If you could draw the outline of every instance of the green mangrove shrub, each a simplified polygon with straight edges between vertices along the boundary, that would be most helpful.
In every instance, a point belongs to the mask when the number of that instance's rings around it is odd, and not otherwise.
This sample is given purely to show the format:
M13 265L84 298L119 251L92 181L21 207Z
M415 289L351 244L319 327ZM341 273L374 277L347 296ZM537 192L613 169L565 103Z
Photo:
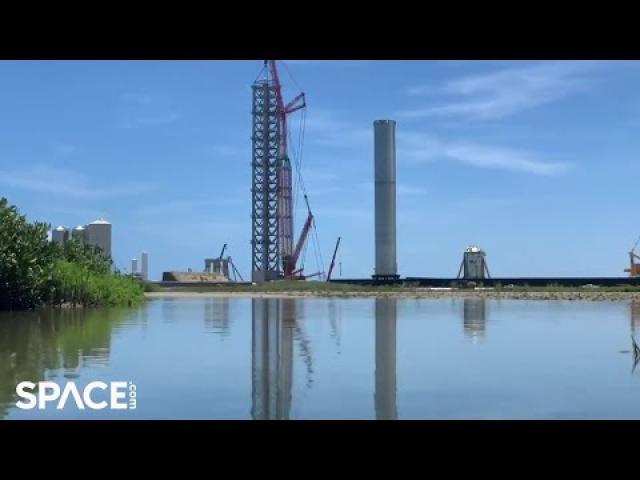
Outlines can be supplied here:
M111 260L98 247L84 245L77 239L71 239L62 245L48 241L49 225L39 222L29 223L25 216L21 215L15 206L9 206L7 199L0 200L0 310L27 310L42 305L98 306L132 305L141 302L144 297L144 287L139 281L113 271Z

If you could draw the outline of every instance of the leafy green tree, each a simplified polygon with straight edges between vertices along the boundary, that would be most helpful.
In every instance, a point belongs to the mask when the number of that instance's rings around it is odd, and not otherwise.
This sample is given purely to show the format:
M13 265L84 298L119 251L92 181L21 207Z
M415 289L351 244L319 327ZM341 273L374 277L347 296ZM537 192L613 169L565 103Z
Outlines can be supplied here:
M78 238L72 238L60 245L56 243L57 253L59 257L69 262L78 264L86 268L92 273L105 274L111 271L112 263L111 259L97 246L83 244Z
M0 198L0 310L30 309L41 303L51 277L55 254L55 249L48 239L49 225L39 222L29 223L24 216L20 214L15 206L10 206L6 198Z
M97 306L118 305L132 305L142 302L144 287L140 282L112 271L112 261L99 247L82 244L78 239L72 239L61 244L49 242L48 237L49 225L40 222L30 223L18 211L15 206L10 206L4 197L0 201L0 310L20 310L31 309L43 305Z

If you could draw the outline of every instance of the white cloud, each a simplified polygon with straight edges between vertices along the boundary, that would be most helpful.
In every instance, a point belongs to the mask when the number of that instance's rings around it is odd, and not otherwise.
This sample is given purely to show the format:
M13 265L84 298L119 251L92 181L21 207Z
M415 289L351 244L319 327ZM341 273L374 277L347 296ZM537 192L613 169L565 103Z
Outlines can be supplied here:
M479 144L468 142L446 142L431 136L407 132L399 136L399 155L417 161L430 161L442 158L446 158L480 168L500 169L546 176L561 174L568 170L572 166L567 163L546 161L539 159L537 155L531 152L505 147Z
M443 104L398 112L400 116L407 118L440 117L458 117L478 120L503 118L525 110L556 101L586 89L591 85L591 80L584 75L596 66L597 62L576 62L551 62L504 69L484 74L471 75L450 81L439 91L446 95L451 95L458 98ZM407 93L413 96L433 94L436 90L432 84L408 88Z
M439 137L405 129L400 129L397 134L398 160L429 161L445 159L456 161L479 168L499 169L548 176L564 173L572 166L566 163L542 159L534 152L508 147L459 140L447 141ZM321 146L361 152L362 156L371 156L373 148L373 125L355 126L336 113L323 111L314 113L314 117L307 122L310 137L314 137L314 143ZM412 187L406 186L404 191L397 191L403 195L419 195L425 193ZM345 152L344 155L353 155Z
M132 184L123 184L116 186L101 186L96 184L87 176L81 173L57 167L53 168L45 166L35 166L29 170L23 171L6 171L0 178L0 183L5 185L38 193L53 194L77 198L89 199L127 196L146 192L152 189L150 185Z
M445 155L451 158L470 165L482 168L494 168L525 172L540 175L553 175L565 172L569 168L568 164L562 163L541 161L532 154L528 152L515 150L506 148L469 144L453 144L446 147L444 151Z

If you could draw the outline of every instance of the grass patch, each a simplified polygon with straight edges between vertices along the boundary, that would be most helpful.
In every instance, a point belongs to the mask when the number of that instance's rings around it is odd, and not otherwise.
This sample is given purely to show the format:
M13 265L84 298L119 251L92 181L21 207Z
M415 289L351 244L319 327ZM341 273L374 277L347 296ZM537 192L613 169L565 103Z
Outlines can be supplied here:
M49 292L48 304L90 307L101 306L131 306L142 303L144 299L144 288L141 282L130 277L112 274L111 272L96 272L80 264L59 259L54 266Z

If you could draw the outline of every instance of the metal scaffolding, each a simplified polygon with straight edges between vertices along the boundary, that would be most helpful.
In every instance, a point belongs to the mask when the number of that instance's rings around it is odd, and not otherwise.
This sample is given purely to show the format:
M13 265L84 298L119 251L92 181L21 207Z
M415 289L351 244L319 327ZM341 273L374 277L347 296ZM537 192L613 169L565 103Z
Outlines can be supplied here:
M272 82L267 79L258 81L252 86L253 96L252 176L252 282L262 282L280 278L281 272L279 249L278 193L280 184L279 164L281 135L276 90Z

